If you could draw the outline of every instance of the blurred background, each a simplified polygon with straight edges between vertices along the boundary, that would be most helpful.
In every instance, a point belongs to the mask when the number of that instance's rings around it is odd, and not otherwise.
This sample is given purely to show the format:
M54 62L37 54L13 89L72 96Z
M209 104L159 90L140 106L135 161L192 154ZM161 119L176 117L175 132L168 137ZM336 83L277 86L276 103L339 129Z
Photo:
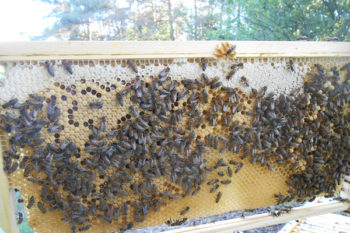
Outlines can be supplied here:
M333 40L350 41L350 0L210 0L3 0L1 5L0 12L1 41L55 40L287 40L306 39L314 41Z
M193 0L2 0L0 7L0 41L18 41L41 40L57 41L68 40L285 40L289 41L300 39L314 41L336 40L343 41L350 41L350 0ZM24 215L24 221L19 226L21 232L33 232L27 224L27 219ZM18 201L17 206L18 211L24 213L24 209L21 196L17 191L15 196Z

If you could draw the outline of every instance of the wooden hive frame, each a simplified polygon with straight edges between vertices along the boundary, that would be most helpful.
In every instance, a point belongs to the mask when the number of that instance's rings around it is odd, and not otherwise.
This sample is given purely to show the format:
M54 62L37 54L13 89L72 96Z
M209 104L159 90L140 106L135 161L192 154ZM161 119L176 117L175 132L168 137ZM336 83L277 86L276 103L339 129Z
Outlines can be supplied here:
M180 41L174 42L157 41L129 42L119 42L75 41L73 42L6 42L0 43L0 64L12 61L50 60L61 59L83 60L104 59L133 58L168 58L213 57L213 53L215 46L222 42L216 41L190 41L184 42ZM271 42L263 41L235 41L230 43L237 45L236 57L278 58L281 57L297 57L301 58L314 57L325 57L329 58L336 57L350 58L350 42L309 42L299 41L295 42L275 41ZM230 220L169 231L170 232L231 232L234 230L245 230L282 223L299 218L346 210L350 207L350 203L335 201L324 203L316 203L311 206L294 208L290 213L277 218L267 214L254 215L243 219L239 218ZM19 232L18 228L15 223L13 195L8 192L9 188L5 174L2 168L1 146L0 149L0 227L6 232ZM344 195L350 196L349 192Z

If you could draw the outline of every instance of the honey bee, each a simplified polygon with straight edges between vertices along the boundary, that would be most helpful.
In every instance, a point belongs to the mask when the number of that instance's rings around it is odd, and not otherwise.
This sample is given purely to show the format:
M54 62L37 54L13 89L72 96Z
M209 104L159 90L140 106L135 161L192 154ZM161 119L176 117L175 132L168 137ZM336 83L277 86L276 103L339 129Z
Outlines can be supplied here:
M27 207L29 209L33 207L35 200L33 196L32 195L29 199Z
M201 58L200 62L201 61L202 70L204 73L205 69L206 71L207 65L205 58Z
M235 70L231 70L227 76L226 77L227 80L231 80L231 79L235 73L236 71Z
M181 225L187 221L187 218L182 218L184 219L173 221L169 220L165 223L169 226L177 226Z
M171 68L167 67L165 69L161 71L159 75L159 79L162 80L166 79L167 76L170 71L170 69Z
M196 195L200 190L201 188L199 185L192 193L192 195Z
M231 67L231 71L229 73L226 77L227 80L230 80L232 78L239 68L243 68L243 63L236 63L238 64L233 64Z
M219 185L217 184L212 188L210 189L210 193L212 193L216 191L219 187Z
M94 102L89 104L90 109L102 109L103 105L103 102Z
M232 170L229 166L227 169L227 174L228 172L229 177L232 177Z
M288 69L292 71L293 73L294 71L294 63L292 59L290 59L287 64Z
M13 99L12 99L6 103L2 105L2 108L6 109L7 108L12 107L19 101L17 100L19 99L15 98Z
M236 45L233 45L228 42L222 42L221 45L217 45L215 49L214 56L219 59L222 58L231 58L235 56L236 55L235 51L236 47Z
M224 176L224 173L221 171L220 170L217 174L220 176Z
M40 202L38 202L37 205L40 211L44 214L46 213L46 209L42 203Z
M220 180L216 179L214 179L210 181L206 184L208 185L212 185L218 182Z
M73 74L73 70L72 70L71 66L67 61L63 60L62 63L65 69L68 73L72 75Z
M23 221L23 213L22 212L18 212L18 218L17 223L18 225L22 223Z
M131 229L132 227L133 229L134 223L133 222L129 222L126 227L127 230Z
M348 63L346 64L340 68L340 72L341 71L347 70L349 73L350 69L350 63Z
M230 45L226 51L226 55L229 55L230 54L235 50L236 46L237 45Z
M247 87L249 87L249 84L247 78L244 76L243 75L240 79L240 82L246 86Z
M240 163L238 167L236 168L235 172L236 174L240 171L243 166L243 163Z
M180 211L180 215L184 215L189 211L190 207L188 205L184 210Z
M218 192L217 195L216 199L216 203L218 203L220 200L222 196L222 192Z
M55 75L52 67L49 61L45 61L45 63L44 63L47 70L50 75L50 76L54 77Z
M112 223L112 220L107 217L104 215L99 215L100 219L110 224Z
M230 184L231 182L231 180L223 180L222 179L221 184Z
M127 60L127 63L128 67L136 73L138 73L137 67L136 66L131 60Z
M82 232L83 231L87 231L91 228L91 224L84 226L79 228L78 230Z

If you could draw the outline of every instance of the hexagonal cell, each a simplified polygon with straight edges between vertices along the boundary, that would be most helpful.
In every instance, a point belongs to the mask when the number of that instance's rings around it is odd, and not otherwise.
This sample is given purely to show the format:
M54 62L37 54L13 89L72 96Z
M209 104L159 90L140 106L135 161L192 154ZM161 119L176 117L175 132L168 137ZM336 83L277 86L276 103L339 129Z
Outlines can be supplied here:
M328 73L333 65L341 66L348 62L341 57L333 60L311 59L293 59L293 72L287 66L290 58L270 59L238 58L226 61L208 59L208 67L206 72L211 81L216 76L223 76L232 63L244 62L244 67L237 72L236 78L229 82L223 78L219 79L227 86L235 88L242 106L240 113L231 114L232 104L230 103L227 112L223 111L222 104L229 99L227 93L219 88L215 90L205 87L209 95L207 104L202 101L198 103L197 110L203 113L204 119L198 126L188 130L189 112L197 99L204 100L199 87L199 97L187 102L188 97L197 92L195 88L190 89L186 98L171 104L172 111L168 111L166 116L170 118L177 110L183 110L182 121L175 124L178 128L178 140L182 142L173 147L159 141L153 149L152 153L142 155L148 169L138 170L138 157L126 158L128 166L105 169L106 174L94 180L95 192L106 192L110 187L109 179L120 170L126 171L125 178L117 177L122 180L132 176L134 181L145 191L150 187L142 187L142 182L146 182L144 173L153 178L153 183L160 192L171 191L180 197L161 198L159 193L154 199L160 199L168 204L158 206L158 212L150 211L145 222L135 222L136 228L164 223L169 219L181 218L180 211L190 205L190 209L184 217L189 218L217 214L238 209L258 207L277 203L273 195L279 193L286 194L289 188L284 182L293 174L303 172L308 166L306 160L300 161L299 167L293 170L293 159L285 165L277 164L272 154L268 160L275 171L271 171L267 166L261 166L261 162L251 163L251 155L242 161L241 158L247 149L252 146L248 137L230 140L243 140L244 147L239 153L235 153L233 144L224 151L219 151L225 146L225 140L221 138L216 149L209 145L207 136L230 138L230 127L224 123L224 117L232 115L231 125L235 120L240 127L251 127L254 117L249 115L257 107L256 99L249 89L243 89L237 80L242 74L248 78L250 86L260 91L263 86L268 86L267 93L285 94L302 85L302 77L309 71L315 72L314 63L322 63ZM76 73L67 79L65 74L58 70L56 80L48 80L44 71L39 75L39 81L32 82L37 74L32 73L33 67L40 70L40 63L20 63L12 69L19 69L12 78L14 85L26 85L28 89L9 88L22 103L26 100L28 95L47 88L48 92L42 91L41 95L45 96L44 109L55 100L61 111L61 116L58 123L64 126L64 130L56 134L51 134L45 130L40 131L46 143L61 145L67 139L72 140L80 150L79 155L71 158L78 162L80 168L87 168L86 159L92 159L97 155L92 152L93 156L86 151L87 145L95 144L103 147L114 142L119 145L117 139L135 134L139 130L141 138L137 143L123 146L137 149L152 142L150 134L170 135L168 121L166 117L161 120L155 120L148 128L139 126L122 134L121 130L130 127L129 123L139 124L143 116L135 117L130 113L129 106L134 105L141 115L152 115L153 119L158 119L156 113L134 104L131 99L132 91L125 94L123 107L116 100L116 94L135 85L134 75L127 65L126 59L96 62L73 62L72 65ZM149 84L142 91L142 95L147 94L151 83L158 79L158 75L166 66L170 67L169 77L177 81L185 78L196 79L201 71L198 58L191 58L187 64L186 59L135 59L135 64L138 68L141 80ZM195 179L186 175L194 165L193 161L198 158L193 155L175 151L189 138L192 131L196 134L188 150L203 145L203 150L210 150L202 154L206 165L212 167L221 159L233 170L232 178L228 176L226 166L207 172L206 181L202 182L200 191L195 195L181 196L186 193L182 180ZM115 199L107 198L108 203L120 208L126 202L130 203L128 213L109 225L98 217L91 217L91 232L102 231L114 231L135 218L136 202L147 201L148 195L133 194L129 182L120 187L126 193L115 193ZM44 215L36 208L28 210L31 224L36 231L49 228L64 216L58 211L53 211ZM18 170L9 176L10 184L24 190L25 203L32 194L39 201L42 186L24 180L22 170ZM94 134L94 130L100 127L102 117L106 117L107 131L100 134L103 139L93 141L88 137ZM166 160L167 170L163 171L159 161L152 161L174 154L179 154L174 161ZM80 200L79 204L86 206L102 202L89 196ZM213 103L214 98L219 104L219 109L216 114L216 124L212 127ZM218 179L221 186L211 193L212 185L207 185L208 179ZM89 103L103 101L103 108L99 110L90 110ZM103 158L105 163L113 163L116 157L125 153L122 148L111 158ZM236 175L237 165L228 164L231 159L244 164ZM8 91L0 92L1 105L8 99ZM177 165L179 170L173 178L169 176L172 165ZM317 112L310 110L308 114L311 121L317 120ZM158 92L162 90L163 98L168 98L170 92L159 86ZM156 155L162 147L169 149L166 155L160 156ZM178 94L186 88L179 82L175 88ZM113 129L120 133L108 138L105 134ZM222 197L219 203L214 203L218 191L222 192ZM70 230L68 225L61 224L63 233ZM232 183L225 185L220 183L224 179L230 179ZM201 119L195 115L193 125ZM157 125L165 131L156 132ZM68 190L62 190L62 195L68 195ZM28 149L25 154L29 155L34 152ZM282 76L287 78L281 81L277 76ZM174 129L172 135L173 139L177 133ZM98 168L94 168L94 172L99 173ZM296 154L301 150L293 149ZM166 105L159 111L165 111ZM191 165L184 170L187 163ZM33 173L34 178L40 177ZM163 103L159 98L157 103ZM45 221L38 221L45 217ZM268 136L264 134L261 139ZM23 79L22 74L28 79ZM201 176L196 173L196 178ZM217 173L223 171L223 175ZM296 148L294 144L291 148Z

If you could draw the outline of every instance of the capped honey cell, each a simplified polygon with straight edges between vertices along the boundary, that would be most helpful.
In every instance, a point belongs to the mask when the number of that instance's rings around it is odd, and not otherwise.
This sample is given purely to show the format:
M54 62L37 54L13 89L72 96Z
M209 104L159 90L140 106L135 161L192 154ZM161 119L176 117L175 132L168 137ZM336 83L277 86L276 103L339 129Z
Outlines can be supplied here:
M132 60L132 64L126 60L102 62L108 69L104 70L99 63L81 62L70 64L74 74L63 70L70 79L65 81L56 71L55 79L43 84L45 88L41 91L29 88L25 94L15 88L12 100L8 98L0 87L0 128L8 146L3 147L3 166L10 183L17 185L22 194L30 224L35 232L45 232L60 223L60 232L82 231L93 232L112 232L163 224L180 225L190 218L218 214L235 210L260 207L295 201L311 200L320 195L334 196L339 191L342 180L349 169L349 146L344 140L349 133L348 103L349 99L346 63L339 58L334 69L316 59L303 60L302 65L293 62L293 72L287 65L289 60L275 61L272 68L270 59L252 62L248 59L229 60L234 49L225 43L222 55L228 59L215 61L210 58L191 58L190 69L183 65L184 59L172 59L171 63L165 60ZM9 72L14 80L21 80L21 72ZM77 67L91 71L81 76ZM275 215L287 213L288 209L276 211ZM21 148L26 148L25 158L20 154ZM306 74L306 66L313 70L310 74ZM275 77L289 77L280 81ZM232 77L225 79L233 69ZM21 65L22 69L27 70L26 65ZM23 83L29 87L35 84ZM49 65L56 69L54 62Z

